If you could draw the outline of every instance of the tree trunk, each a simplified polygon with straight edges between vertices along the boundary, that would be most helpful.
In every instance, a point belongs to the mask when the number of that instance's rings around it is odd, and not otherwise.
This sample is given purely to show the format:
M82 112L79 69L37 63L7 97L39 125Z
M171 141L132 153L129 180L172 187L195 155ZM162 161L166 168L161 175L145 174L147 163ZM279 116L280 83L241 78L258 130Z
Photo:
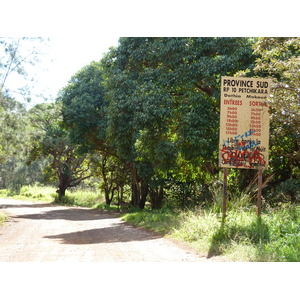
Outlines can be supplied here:
M137 172L135 167L133 163L132 162L131 169L131 175L132 179L131 188L131 204L136 207L139 207L140 198L139 185L138 181Z
M65 194L67 187L61 186L63 187L59 186L58 190L56 191L58 194L58 202L62 202L62 197L66 196L65 195Z
M110 205L111 201L109 194L109 189L105 188L104 187L105 197L105 201L106 205Z
M144 209L147 195L148 195L149 187L148 185L142 182L141 185L141 196L139 200L138 207L142 209Z
M160 188L154 189L150 189L151 209L160 209L162 207L163 201L163 186L158 187Z
M60 177L59 175L59 183L58 190L56 191L58 194L58 202L62 202L62 197L66 196L65 195L65 193L67 189L70 185L70 179L67 177L65 177L61 175Z
M124 185L122 184L123 185L119 185L117 189L117 195L118 203L117 201L118 210L119 212L121 204L123 201L123 191Z

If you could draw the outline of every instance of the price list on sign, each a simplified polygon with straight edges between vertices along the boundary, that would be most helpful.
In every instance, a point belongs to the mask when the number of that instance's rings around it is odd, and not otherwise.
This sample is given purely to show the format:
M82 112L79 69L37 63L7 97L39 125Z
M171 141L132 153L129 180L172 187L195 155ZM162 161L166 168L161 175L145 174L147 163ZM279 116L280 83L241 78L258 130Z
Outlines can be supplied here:
M220 125L219 154L219 163L220 167L229 168L237 168L260 169L267 168L268 164L269 130L269 114L268 101L270 94L271 79L235 77L221 77L221 102Z

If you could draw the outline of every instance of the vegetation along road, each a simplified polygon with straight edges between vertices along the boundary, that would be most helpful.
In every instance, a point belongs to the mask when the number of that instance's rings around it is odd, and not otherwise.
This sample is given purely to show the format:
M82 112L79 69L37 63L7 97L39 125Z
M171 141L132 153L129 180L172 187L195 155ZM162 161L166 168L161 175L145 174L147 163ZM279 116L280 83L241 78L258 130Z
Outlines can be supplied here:
M0 262L37 262L46 261L101 262L190 262L211 261L195 254L192 250L143 229L134 227L122 221L116 214L106 213L91 209L60 206L0 198L0 209L9 215L8 220L0 229Z

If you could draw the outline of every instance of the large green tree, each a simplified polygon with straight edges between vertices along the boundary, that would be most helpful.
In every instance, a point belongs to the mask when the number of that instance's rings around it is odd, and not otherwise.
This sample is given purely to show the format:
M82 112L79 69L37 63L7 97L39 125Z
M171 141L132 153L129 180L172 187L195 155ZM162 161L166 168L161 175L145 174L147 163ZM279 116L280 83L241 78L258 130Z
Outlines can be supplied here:
M23 99L28 100L31 92L29 87L34 75L30 67L38 63L41 56L39 48L43 39L39 38L28 38L24 37L16 38L6 38L0 37L0 129L0 169L1 185L6 188L19 186L23 183L30 182L38 177L32 176L28 178L23 174L31 175L29 171L34 170L25 166L25 153L29 147L28 140L30 129L30 123L27 117L27 114ZM9 81L14 81L15 90L10 89ZM15 99L22 94L21 103Z
M73 142L81 146L82 151L90 151L94 150L109 151L109 147L106 141L107 115L106 112L107 108L104 99L104 93L102 72L100 63L93 62L80 70L73 76L65 87L61 89L56 101L62 105L62 112L64 124L70 133Z
M84 180L92 176L90 170L90 161L86 154L82 154L78 151L78 147L72 143L68 132L63 128L62 123L61 109L59 105L55 104L40 104L33 107L30 111L31 119L32 123L36 130L32 134L32 147L28 161L29 163L43 157L49 157L49 163L51 168L55 173L57 177L58 187L58 201L61 201L67 189L79 185Z
M104 89L101 63L93 62L77 72L70 80L67 86L62 89L57 98L57 102L62 105L62 110L64 125L70 134L71 141L77 145L82 153L94 153L92 161L93 163L93 174L102 180L101 188L104 191L106 204L110 204L114 197L118 191L122 196L124 187L127 177L127 167L124 161L117 156L116 153L107 140L106 136L107 126L107 105L104 99ZM121 195L120 200L124 199Z
M200 165L213 171L215 167L216 149L218 135L219 99L220 77L224 75L232 75L238 70L250 68L254 61L252 54L252 40L245 38L120 38L118 47L110 51L103 60L106 87L105 98L108 104L108 139L118 155L127 161L131 165L133 203L140 207L144 206L147 187L158 174L165 176L171 172L175 177L178 172L178 167L184 168L188 165Z

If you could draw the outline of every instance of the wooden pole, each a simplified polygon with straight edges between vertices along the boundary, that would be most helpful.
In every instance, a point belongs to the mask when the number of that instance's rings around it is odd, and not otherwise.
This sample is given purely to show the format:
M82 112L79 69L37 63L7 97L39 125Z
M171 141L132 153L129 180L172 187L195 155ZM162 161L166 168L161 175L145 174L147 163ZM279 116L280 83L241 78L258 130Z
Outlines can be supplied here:
M257 216L260 217L261 215L261 205L262 189L262 175L263 171L264 170L260 169L258 171L258 188L257 205Z
M224 168L223 187L223 202L222 209L223 215L223 219L224 221L226 217L227 203L227 183L228 169L226 168Z

